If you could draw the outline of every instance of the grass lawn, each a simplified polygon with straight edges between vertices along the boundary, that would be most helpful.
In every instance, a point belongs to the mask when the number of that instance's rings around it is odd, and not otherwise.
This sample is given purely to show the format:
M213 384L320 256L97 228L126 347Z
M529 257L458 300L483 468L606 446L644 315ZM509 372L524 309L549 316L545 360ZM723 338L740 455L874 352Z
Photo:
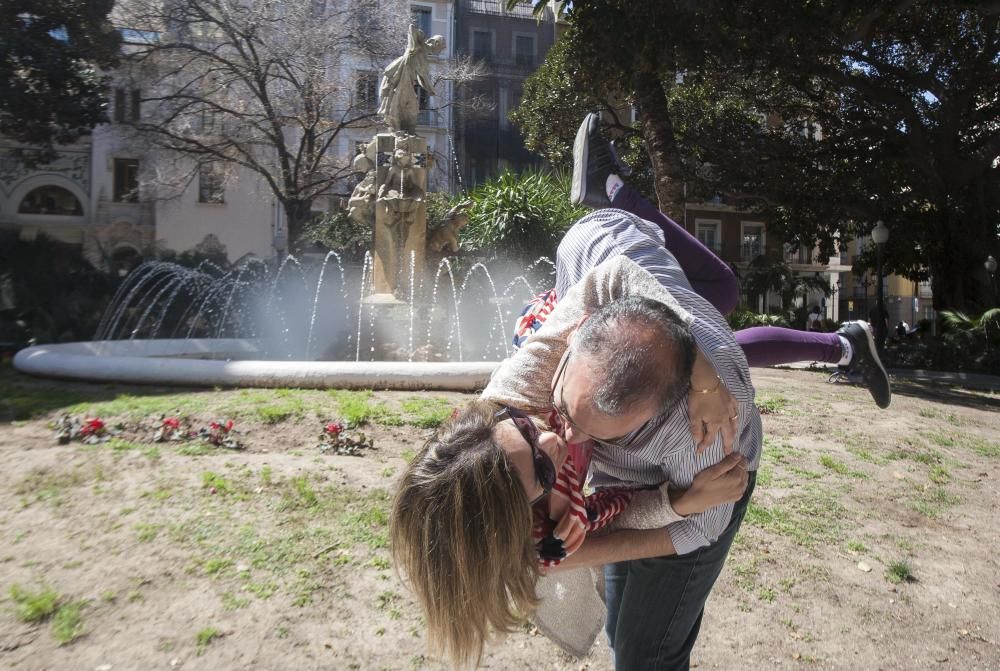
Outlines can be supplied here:
M0 660L7 668L438 669L447 667L426 655L421 615L389 563L387 525L394 481L431 430L469 397L460 394L329 390L183 389L71 383L22 377L7 367L0 369L0 572ZM891 410L879 412L862 389L829 385L815 372L754 370L766 437L757 490L722 577L708 604L693 661L701 668L995 668L1000 656L1000 543L995 521L1000 504L1000 396L935 387L898 385ZM488 649L482 665L496 669L612 669L603 641L586 660L571 660L528 625ZM153 442L164 416L180 418L193 428L231 419L244 450L227 450L193 439ZM100 418L117 433L107 443L58 445L51 424L63 415ZM366 433L376 449L345 457L318 449L324 423L338 420Z

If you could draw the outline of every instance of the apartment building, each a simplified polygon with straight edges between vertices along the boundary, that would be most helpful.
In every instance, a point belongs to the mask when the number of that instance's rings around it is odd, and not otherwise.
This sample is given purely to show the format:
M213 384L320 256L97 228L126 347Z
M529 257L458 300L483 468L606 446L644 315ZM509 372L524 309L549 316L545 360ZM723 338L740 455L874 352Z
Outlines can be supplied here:
M154 247L176 250L224 251L231 261L250 254L264 259L284 254L288 247L284 212L261 175L237 166L203 165L168 157L135 140L129 125L150 113L146 83L124 71L112 73L108 122L70 146L58 147L57 157L48 164L30 166L17 156L18 144L0 139L0 237L31 239L40 234L79 248L90 261L100 267L126 271L148 256ZM440 83L433 99L425 97L417 132L427 138L435 160L429 179L431 190L451 190L455 151L452 141L452 89L449 82ZM447 49L431 60L432 78L449 66L455 42L454 4L446 0L424 0L411 3L411 19L428 35L444 35ZM377 108L381 66L363 56L349 54L332 74L352 83L350 104ZM378 128L373 116L373 123L343 130L331 150L344 165L350 164L359 143L369 141ZM313 211L322 212L340 208L353 187L353 179L347 178L313 203ZM123 28L126 51L130 42L155 39L157 34ZM187 174L186 182L172 184L167 194L161 185L167 172ZM204 124L213 122L210 116L199 121Z
M786 264L791 274L821 278L828 288L826 293L816 288L797 300L806 306L819 306L826 318L837 322L855 319L868 319L877 302L877 280L874 272L854 275L854 259L872 243L867 238L847 241L834 256L822 257L817 249L788 245L776 235L769 233L766 218L719 203L689 203L685 205L684 222L685 228L736 270L741 277L745 277L753 261L761 257ZM922 319L935 319L930 282L914 282L896 275L883 277L883 293L890 326L902 321L912 325ZM756 296L756 304L747 304L751 309L761 312L773 307L786 309L795 306L781 306L781 297L773 291L766 296ZM744 301L754 300L745 294Z
M526 149L519 131L508 119L509 112L520 104L524 81L536 70L555 41L557 23L551 6L539 16L532 15L532 1L522 1L510 12L504 10L504 0L456 0L455 55L471 57L484 66L485 78L464 86L455 96L460 108L455 119L455 141L461 187L470 188L505 170L518 171L543 164L541 159Z

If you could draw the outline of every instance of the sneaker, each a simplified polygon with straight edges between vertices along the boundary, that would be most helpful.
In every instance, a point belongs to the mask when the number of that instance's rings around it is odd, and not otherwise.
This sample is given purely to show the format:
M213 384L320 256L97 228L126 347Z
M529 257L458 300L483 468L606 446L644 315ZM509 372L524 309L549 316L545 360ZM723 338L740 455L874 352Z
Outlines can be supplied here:
M603 208L612 206L606 192L607 177L612 173L621 174L621 169L616 157L608 141L601 135L599 114L591 113L586 116L578 130L574 144L573 155L574 159L571 192L571 202L593 208Z
M864 321L847 322L836 333L848 339L853 347L853 356L851 362L846 366L840 366L848 375L859 375L878 406L884 409L890 405L891 397L891 389L888 375L879 358L875 344L875 340L870 325Z

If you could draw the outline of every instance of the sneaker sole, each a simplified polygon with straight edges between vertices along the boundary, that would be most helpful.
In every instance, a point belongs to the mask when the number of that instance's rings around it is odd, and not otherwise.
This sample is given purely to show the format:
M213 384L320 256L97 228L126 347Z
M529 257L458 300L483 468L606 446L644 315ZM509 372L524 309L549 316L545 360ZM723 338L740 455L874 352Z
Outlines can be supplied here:
M881 361L876 347L873 333L870 324L863 320L858 320L858 323L862 325L868 344L871 355L886 380L890 380L888 374ZM891 402L891 386L890 384L888 397L885 408L887 408Z
M586 173L589 154L588 138L592 113L586 116L578 131L574 141L573 154L574 159L571 189L571 203L578 205L582 205L586 195Z

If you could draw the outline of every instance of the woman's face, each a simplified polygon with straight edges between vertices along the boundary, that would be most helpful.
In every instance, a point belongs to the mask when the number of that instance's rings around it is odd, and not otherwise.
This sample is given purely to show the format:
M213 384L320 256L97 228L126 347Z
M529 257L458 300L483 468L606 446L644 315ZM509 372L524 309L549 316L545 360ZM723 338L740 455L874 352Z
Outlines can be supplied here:
M524 488L529 500L535 500L545 491L536 476L532 448L510 418L498 423L494 429L494 439L507 454ZM552 431L540 431L537 440L537 448L551 459L557 473L565 461L568 453L565 441Z

